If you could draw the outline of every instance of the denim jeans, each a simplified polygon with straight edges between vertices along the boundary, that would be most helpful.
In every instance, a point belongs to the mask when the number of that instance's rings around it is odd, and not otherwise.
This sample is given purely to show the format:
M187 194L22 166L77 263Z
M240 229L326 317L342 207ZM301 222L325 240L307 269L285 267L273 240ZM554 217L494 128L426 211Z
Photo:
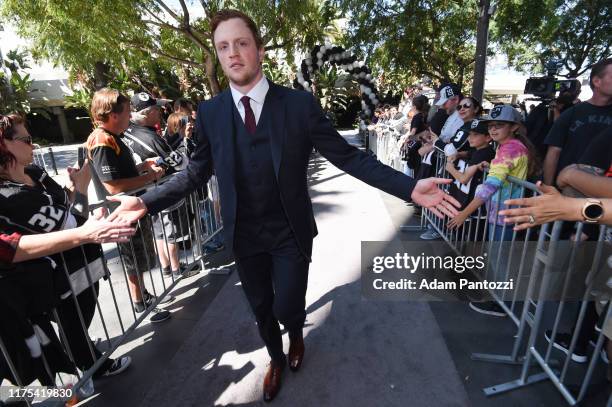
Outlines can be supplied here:
M489 222L488 226L489 230L488 234L489 238L489 241L508 241L512 240L513 230L511 225L506 225L504 230L504 225L496 225Z

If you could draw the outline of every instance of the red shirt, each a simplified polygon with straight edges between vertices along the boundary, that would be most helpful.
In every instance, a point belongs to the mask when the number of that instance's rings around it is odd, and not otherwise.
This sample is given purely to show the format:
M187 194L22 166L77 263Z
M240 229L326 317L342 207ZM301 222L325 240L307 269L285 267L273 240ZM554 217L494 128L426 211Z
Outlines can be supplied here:
M18 243L21 237L21 235L16 232L10 235L2 233L0 235L0 263L11 264L14 258Z

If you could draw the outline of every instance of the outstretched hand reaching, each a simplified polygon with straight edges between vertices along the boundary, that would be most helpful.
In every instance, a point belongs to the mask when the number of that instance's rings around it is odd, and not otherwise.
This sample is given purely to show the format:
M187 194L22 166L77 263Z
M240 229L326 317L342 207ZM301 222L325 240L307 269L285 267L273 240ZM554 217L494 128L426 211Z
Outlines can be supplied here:
M441 189L440 189L439 185L452 183L452 179L437 178L433 178L420 179L417 183L411 194L412 201L426 208L439 217L442 218L446 215L453 218L458 212L457 208L461 206L459 202Z
M147 208L143 201L140 198L132 196L114 196L106 198L110 201L121 203L108 217L109 222L117 220L130 224L137 221L147 213Z

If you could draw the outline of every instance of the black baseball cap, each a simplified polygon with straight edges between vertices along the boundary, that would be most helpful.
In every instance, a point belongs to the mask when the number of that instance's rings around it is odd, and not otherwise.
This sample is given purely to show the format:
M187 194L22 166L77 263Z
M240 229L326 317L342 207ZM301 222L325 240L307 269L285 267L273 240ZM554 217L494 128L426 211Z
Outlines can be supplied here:
M157 105L157 100L153 96L146 92L140 92L134 94L131 99L131 103L132 111L138 112L147 108L153 106Z
M468 127L467 131L469 132L473 132L485 135L488 135L488 128L487 123L483 121L478 119L475 119L468 123L467 122L467 127Z

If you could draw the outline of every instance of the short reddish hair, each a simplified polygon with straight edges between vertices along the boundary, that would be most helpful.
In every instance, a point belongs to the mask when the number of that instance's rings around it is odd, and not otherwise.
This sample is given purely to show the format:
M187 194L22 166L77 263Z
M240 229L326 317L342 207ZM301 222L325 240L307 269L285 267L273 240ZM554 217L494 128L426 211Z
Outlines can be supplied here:
M25 124L25 121L23 117L17 114L10 114L8 115L0 115L0 168L5 168L15 162L15 156L6 148L5 140L12 140L16 132L16 126Z
M214 34L219 24L225 21L236 18L241 19L247 26L251 32L255 41L257 48L261 48L263 45L263 41L258 28L254 20L246 14L238 10L232 9L224 9L217 12L212 18L210 24L211 36L214 44Z
M121 94L118 90L109 88L103 88L94 93L91 104L90 112L93 120L96 124L106 123L111 113L123 113L125 104L129 104L130 100L125 95Z

